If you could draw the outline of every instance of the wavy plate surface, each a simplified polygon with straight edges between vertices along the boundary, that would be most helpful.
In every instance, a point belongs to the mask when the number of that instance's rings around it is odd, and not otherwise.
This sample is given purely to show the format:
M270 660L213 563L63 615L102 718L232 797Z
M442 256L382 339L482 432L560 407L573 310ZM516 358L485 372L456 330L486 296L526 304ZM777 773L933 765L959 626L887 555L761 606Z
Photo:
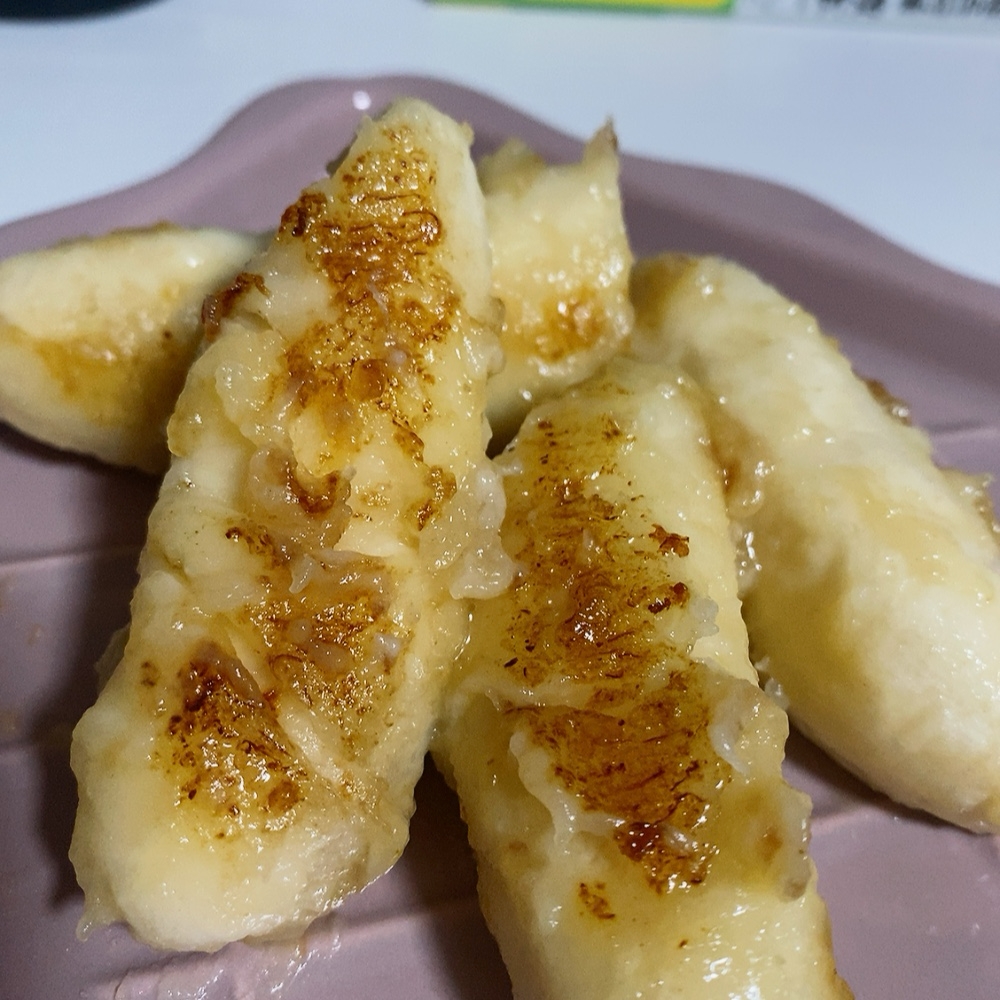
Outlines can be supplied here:
M96 693L92 666L112 630L126 620L134 563L156 486L145 478L54 452L0 427L0 930L0 998L39 1000L278 996L292 1000L322 1000L374 996L435 1000L500 1000L511 995L506 973L475 904L475 874L455 800L433 773L421 782L411 844L395 870L295 942L258 948L235 944L212 956L157 954L139 945L121 927L103 929L82 943L73 934L83 903L66 856L76 801L67 757L69 729ZM1000 289L955 275L922 261L809 198L747 177L624 156L623 187L630 231L637 253L676 249L724 254L752 267L815 313L862 371L911 403L917 419L931 430L943 461L1000 477ZM995 1000L1000 986L1000 852L997 838L976 837L899 808L865 789L801 739L792 736L786 773L815 799L813 849L831 914L838 965L858 997L873 1000ZM480 153L517 134L554 160L575 157L581 144L483 95L432 79L398 78L307 81L270 92L244 109L195 155L159 177L114 194L0 228L0 257L80 234L157 221L261 229L273 226L280 212L348 141L364 108L376 111L399 94L420 95L474 126Z

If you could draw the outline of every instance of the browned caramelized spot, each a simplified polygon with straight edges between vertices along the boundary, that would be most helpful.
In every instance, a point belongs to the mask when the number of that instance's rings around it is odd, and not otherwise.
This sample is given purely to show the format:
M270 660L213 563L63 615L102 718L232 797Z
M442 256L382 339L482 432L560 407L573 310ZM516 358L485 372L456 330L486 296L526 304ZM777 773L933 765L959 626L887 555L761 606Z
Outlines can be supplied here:
M427 476L429 483L429 496L417 509L416 517L418 528L422 528L440 512L443 507L455 494L457 490L457 483L454 474L440 466L436 465L428 467Z
M305 652L310 646L323 645L342 649L355 658L362 658L367 654L372 636L382 624L389 630L388 614L392 593L392 585L376 560L356 556L337 573L329 573L323 581L294 594L278 589L281 594L253 613L254 620L270 649L286 653L290 644Z
M250 622L263 641L263 655L274 679L276 699L291 694L336 726L339 739L348 753L360 753L366 745L377 742L389 721L385 720L364 728L365 717L383 708L397 683L392 668L404 645L389 614L393 591L391 581L375 560L355 557L338 572L306 585L298 594L281 593L249 611Z
M169 749L157 759L163 767L177 771L178 807L190 804L199 810L211 836L222 839L243 830L272 831L287 825L311 778L298 760L285 737L272 706L262 696L241 664L214 644L202 643L178 673L180 700L176 710L167 720L165 733Z
M625 433L615 418L609 414L603 416L603 427L601 432L605 441L610 442L615 442L626 437Z
M515 633L523 639L509 667L533 688L554 675L592 682L638 676L668 655L654 618L668 607L686 604L689 589L672 575L675 566L669 556L687 554L687 540L654 524L637 536L634 519L596 492L590 472L614 472L613 457L625 432L607 415L597 418L586 450L587 468L579 468L578 427L549 419L536 424L534 434L522 438L520 448L526 469L541 467L540 475L529 480L527 474L510 476L508 529L505 537L511 556L526 568L514 583L512 597L517 603ZM641 508L641 498L631 498L632 513Z
M765 864L769 864L779 853L784 845L782 831L773 825L768 825L758 840L756 845L760 858Z
M301 509L310 516L326 518L333 510L340 508L346 513L345 507L350 494L350 484L348 479L337 472L311 480L308 484L299 479L291 468L287 466L286 475L286 484L289 492ZM346 515L343 526L346 527Z
M315 218L322 216L325 212L327 200L324 195L316 191L306 191L302 193L298 201L287 207L283 212L279 227L279 233L295 239L300 239L305 236L310 229Z
M881 381L874 379L863 379L873 398L886 413L901 424L908 426L912 425L912 415L911 408L908 403L891 393Z
M680 557L687 557L689 553L689 537L668 531L658 524L654 524L650 536L657 543L660 552L666 552L674 554Z
M268 566L272 569L287 562L287 555L264 528L258 525L244 527L235 525L226 529L225 536L228 540L242 544L253 554L265 560Z
M657 893L700 884L706 877L718 849L712 830L717 801L734 774L712 745L708 727L718 692L709 669L691 660L688 645L679 646L657 615L691 600L690 588L678 575L685 570L690 540L654 521L647 503L624 481L615 462L630 435L628 422L600 409L599 401L581 398L522 428L507 477L508 516L503 529L509 553L523 567L506 600L511 604L507 632L517 640L498 647L498 661L514 677L535 689L535 696L560 702L504 705L509 722L547 756L553 777L585 810L601 818L617 851L637 868L646 884ZM598 885L580 884L580 903L601 920L614 912Z
M586 911L599 920L614 920L616 915L612 910L606 894L606 884L599 881L593 883L579 882L578 895L581 902Z
M677 582L671 586L663 593L646 606L651 613L656 614L674 605L682 606L687 602L690 595L688 587L682 582Z
M503 332L507 344L518 344L524 353L530 353L551 364L566 357L591 348L614 333L615 322L604 306L605 290L582 285L561 295L554 295L542 304L540 315L522 323L513 324Z
M617 824L613 838L621 854L640 865L647 883L659 892L703 881L716 848L698 835L722 786L731 779L731 767L715 752L707 731L710 713L709 693L702 687L695 671L673 674L668 685L631 703L621 714L560 706L508 708L525 726L533 742L547 751L556 777L588 810L609 815Z
M347 755L358 754L381 738L390 722L384 709L397 683L392 667L404 644L389 613L395 589L390 572L378 558L334 550L351 516L348 502L351 492L349 477L337 473L304 479L296 473L288 457L276 452L255 454L250 466L246 521L227 528L226 537L247 547L260 561L257 582L264 596L243 609L236 621L270 675L268 697L275 705L290 697L315 710L317 720L324 720Z
M397 424L393 430L393 439L401 449L418 462L423 461L424 443L420 436L404 425Z
M391 719L365 727L365 717L379 709L387 700L393 688L390 670L365 669L363 665L344 665L341 673L332 672L329 666L311 658L281 653L273 658L270 665L279 686L286 691L291 690L308 706L337 728L337 739L346 760L360 759L379 743L391 724Z
M262 275L250 272L239 272L229 285L207 296L202 305L201 319L205 338L210 341L217 337L222 323L233 311L237 303L249 290L255 289L267 297L268 291Z
M364 426L363 410L384 410L398 427L417 435L431 408L423 387L434 380L422 360L455 323L462 304L451 280L434 251L444 234L435 206L437 180L436 167L409 127L381 125L382 138L339 165L337 196L329 198L312 189L284 213L277 239L298 242L311 264L326 278L336 322L316 325L288 351L288 374L302 408L324 399L321 408L330 434L349 434L351 428Z

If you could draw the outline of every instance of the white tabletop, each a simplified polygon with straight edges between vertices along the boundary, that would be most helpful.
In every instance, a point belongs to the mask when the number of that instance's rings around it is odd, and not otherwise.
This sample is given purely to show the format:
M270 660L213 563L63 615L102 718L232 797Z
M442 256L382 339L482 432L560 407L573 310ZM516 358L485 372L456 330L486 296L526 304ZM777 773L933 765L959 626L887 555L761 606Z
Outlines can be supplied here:
M478 88L581 138L612 115L625 151L743 172L783 183L818 197L917 253L968 275L1000 284L1000 18L921 18L914 28L902 18L878 25L858 15L833 24L748 16L713 17L441 4L415 0L156 0L108 16L47 22L0 20L0 223L104 192L160 172L195 149L247 101L275 85L310 77L400 73L430 75Z

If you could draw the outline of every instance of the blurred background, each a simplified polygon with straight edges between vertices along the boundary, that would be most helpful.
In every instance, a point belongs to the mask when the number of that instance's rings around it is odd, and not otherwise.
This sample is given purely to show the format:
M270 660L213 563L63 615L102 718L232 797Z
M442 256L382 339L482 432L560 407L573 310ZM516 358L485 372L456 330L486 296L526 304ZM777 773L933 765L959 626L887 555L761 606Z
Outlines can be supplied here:
M480 89L574 135L584 138L610 115L625 151L764 177L814 195L922 255L972 276L1000 282L1000 98L1000 0L735 0L731 8L714 13L634 9L390 0L152 0L0 0L0 125L4 139L0 170L0 223L120 187L163 170L197 148L248 100L277 85L303 78L401 73L428 75Z

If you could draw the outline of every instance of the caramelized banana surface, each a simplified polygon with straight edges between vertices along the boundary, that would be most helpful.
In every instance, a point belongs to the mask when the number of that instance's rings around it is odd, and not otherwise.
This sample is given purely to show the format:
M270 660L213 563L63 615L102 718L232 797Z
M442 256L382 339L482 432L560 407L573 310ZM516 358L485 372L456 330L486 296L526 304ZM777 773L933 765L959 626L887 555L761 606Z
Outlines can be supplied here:
M1000 551L996 527L981 485L935 467L927 434L905 423L860 379L810 315L735 263L667 255L638 264L633 275L633 295L637 310L636 354L677 363L702 385L715 404L707 409L712 439L727 472L729 510L743 533L742 592L751 645L763 671L781 685L795 724L860 777L899 801L976 831L1000 831Z
M134 466L149 472L162 472L167 463L165 426L201 338L200 312L203 298L233 277L263 242L259 237L213 229L186 229L162 224L144 229L119 230L97 238L84 237L0 261L0 417L25 433L55 446L89 454L114 464Z
M481 904L511 973L515 997L566 1000L648 997L755 998L848 997L832 961L827 918L807 852L809 803L780 776L788 720L755 684L736 596L735 563L719 478L691 387L664 367L619 361L559 399L536 408L500 460L509 504L503 539L519 570L510 591L475 606L470 644L464 649L434 746L436 760L458 792L479 866Z
M469 132L421 103L406 101L364 125L330 178L306 190L286 211L274 240L205 311L209 345L193 366L168 430L173 459L150 522L127 642L110 679L75 731L71 756L81 799L70 853L86 897L85 926L124 919L141 939L162 948L211 950L235 939L293 932L386 870L401 853L443 680L468 629L467 595L491 594L508 583L511 568L498 543L504 491L485 456L485 385L497 348L484 208L468 149Z

